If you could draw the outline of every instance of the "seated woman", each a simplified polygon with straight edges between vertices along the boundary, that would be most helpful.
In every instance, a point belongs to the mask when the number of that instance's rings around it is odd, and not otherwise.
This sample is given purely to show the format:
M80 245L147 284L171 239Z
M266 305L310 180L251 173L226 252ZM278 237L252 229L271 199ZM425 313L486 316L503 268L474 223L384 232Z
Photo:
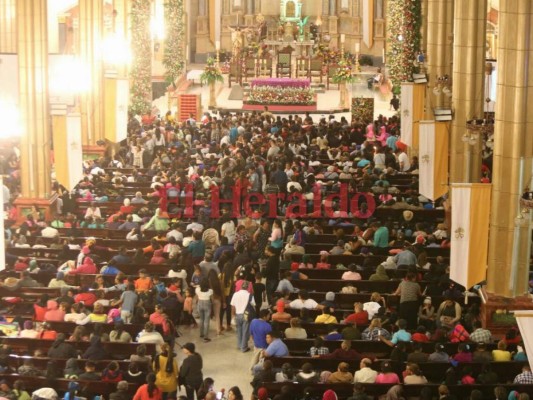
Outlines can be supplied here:
M400 382L399 378L397 374L393 372L393 368L391 363L388 361L386 361L381 364L381 372L377 375L375 383L384 384L399 384Z
M339 363L337 371L333 373L328 377L327 382L328 383L352 383L353 381L353 375L349 370L349 364L345 362L340 362L342 363Z
M93 312L86 316L84 319L78 320L75 322L79 325L84 325L90 322L95 323L106 323L107 321L107 314L105 313L104 306L98 303L94 305Z
M404 384L416 384L423 385L428 383L427 379L422 373L418 365L414 363L408 363L406 367L404 378Z
M320 376L317 372L313 370L313 367L311 363L305 363L302 365L302 369L296 376L296 382L300 383L301 384L309 384L318 383Z
M301 327L301 322L299 318L291 318L290 323L290 327L286 328L284 333L286 338L289 339L307 339L307 333L305 329Z
M316 268L317 269L329 269L331 268L331 264L328 263L328 259L329 253L326 251L320 251L320 259L318 263L317 261Z
M314 322L316 323L327 324L334 324L338 323L337 318L333 315L331 315L331 311L329 307L328 308L327 306L322 308L322 314L317 316Z
M493 362L494 361L500 362L505 361L511 361L511 354L507 349L507 345L505 341L504 340L500 340L497 345L497 349L492 351Z
M360 280L362 279L361 275L357 271L357 264L353 263L349 265L349 271L344 272L342 276L341 277L342 280Z

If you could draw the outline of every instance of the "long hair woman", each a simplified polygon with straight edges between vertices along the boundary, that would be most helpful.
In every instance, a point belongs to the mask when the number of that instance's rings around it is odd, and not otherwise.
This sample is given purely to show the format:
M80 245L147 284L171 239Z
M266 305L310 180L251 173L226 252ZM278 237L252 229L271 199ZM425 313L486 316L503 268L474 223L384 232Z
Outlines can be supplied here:
M198 298L198 310L200 317L200 336L204 342L209 342L209 327L210 319L212 308L212 301L213 291L210 287L208 279L203 278L201 281L199 287L196 288L196 294Z
M170 397L171 398L175 397L175 395L177 388L177 383L178 365L173 353L169 345L166 343L161 346L161 353L155 357L153 364L153 369L156 374L156 386L162 391L162 399L165 400Z
M212 303L213 313L215 318L215 322L217 330L217 335L220 335L222 332L221 315L222 305L225 303L224 292L220 281L215 270L211 269L208 274L209 287L213 291L212 298Z
M146 378L146 384L140 386L134 396L132 400L162 400L162 393L160 389L155 385L156 379L156 375L152 373L149 373Z

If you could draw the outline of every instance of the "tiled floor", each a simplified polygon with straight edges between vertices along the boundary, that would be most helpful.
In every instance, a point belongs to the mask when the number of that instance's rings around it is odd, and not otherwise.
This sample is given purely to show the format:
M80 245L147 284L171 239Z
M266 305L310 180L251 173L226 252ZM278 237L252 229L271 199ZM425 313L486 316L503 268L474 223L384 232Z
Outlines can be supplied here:
M193 342L196 346L197 352L201 354L203 358L203 378L210 377L215 380L215 390L225 389L227 394L228 389L233 386L239 386L244 395L244 399L249 399L252 392L251 384L252 376L249 369L252 356L252 352L243 353L237 349L237 344L235 331L227 332L217 337L213 321L212 320L211 325L210 334L211 342L205 343L199 338L199 330L181 326L179 331L184 335L176 341L182 345L188 342ZM180 366L184 355L176 344L176 351L178 355Z

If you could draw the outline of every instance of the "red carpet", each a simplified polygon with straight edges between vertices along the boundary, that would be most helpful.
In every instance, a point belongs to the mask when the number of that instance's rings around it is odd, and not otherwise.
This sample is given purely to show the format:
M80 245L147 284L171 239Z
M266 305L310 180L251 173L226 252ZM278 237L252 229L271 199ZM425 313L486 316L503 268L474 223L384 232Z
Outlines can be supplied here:
M316 103L313 105L286 105L256 104L249 104L243 103L243 110L252 111L263 111L265 105L268 105L269 111L274 112L287 112L291 113L295 112L299 112L316 111L317 107Z

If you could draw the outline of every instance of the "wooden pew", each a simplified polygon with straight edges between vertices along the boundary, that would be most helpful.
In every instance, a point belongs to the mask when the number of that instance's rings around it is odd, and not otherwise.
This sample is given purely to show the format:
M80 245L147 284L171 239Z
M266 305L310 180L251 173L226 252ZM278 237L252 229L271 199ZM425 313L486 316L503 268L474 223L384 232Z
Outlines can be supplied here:
M300 399L305 389L310 388L315 396L321 396L325 391L330 389L335 391L339 399L345 399L353 395L353 384L307 384L303 385L295 383L285 383L265 382L261 385L266 388L270 398L281 392L282 387L289 385L292 393ZM494 390L496 386L502 386L508 391L515 390L521 393L526 393L533 396L533 385L498 384L494 385L479 385L452 385L448 386L450 393L454 395L459 400L464 400L469 399L471 391L475 389L480 390L483 394L485 399L494 399ZM430 388L434 396L437 396L439 384L428 384L424 385L403 385L404 392L403 396L406 398L418 398L421 391L425 386ZM385 395L393 385L387 384L363 384L366 394L374 398Z
M400 280L382 281L366 281L362 280L356 281L346 281L331 279L308 279L306 280L293 280L292 282L294 286L300 289L307 289L309 292L314 291L322 290L326 289L327 291L340 292L342 288L350 284L357 288L359 292L370 292L391 293L395 291L400 283ZM425 287L425 282L419 282L422 288Z
M388 355L392 349L392 348L382 341L352 340L352 348L361 353L368 353ZM313 345L314 339L282 339L293 355L307 353ZM457 353L458 343L443 343L444 349L449 355L453 355ZM421 343L423 352L430 354L430 353L434 352L436 343L434 342ZM324 346L328 347L331 352L340 347L342 341L324 341ZM495 342L487 344L487 350L493 350L497 348L497 343ZM476 348L476 343L469 343L472 349Z
M39 349L46 353L52 345L54 341L52 340L36 339L22 338L2 337L2 343L11 347L15 352L22 353L28 353L33 354L35 350ZM108 342L101 342L108 354L136 354L136 348L141 344L134 342L130 343ZM89 346L89 342L69 342L78 350L84 352ZM148 354L155 354L155 345L153 344L146 343L147 351Z
M51 381L45 377L36 377L22 376L18 374L0 374L0 379L5 380L9 383L11 387L16 380L21 380L26 388L30 393L38 389L45 387L51 387L59 393L63 393L67 392L69 384L72 380L62 378ZM110 394L116 391L117 384L108 382L98 381L85 381L77 380L83 392L90 393L93 395L102 395L108 399ZM128 393L133 397L137 389L137 385L133 384L128 384Z
M47 357L38 357L26 356L10 355L8 358L8 364L15 372L19 366L23 365L26 360L30 360L35 367L45 372L49 361L53 360L57 367L62 370L65 369L66 365L67 359L51 359ZM90 360L96 364L96 371L101 372L107 367L110 362L114 361L118 363L121 370L125 371L129 368L130 362L129 360ZM77 364L80 369L83 370L85 364L88 360L81 359L77 359ZM146 363L142 362L138 364L141 370L148 371L151 367Z

